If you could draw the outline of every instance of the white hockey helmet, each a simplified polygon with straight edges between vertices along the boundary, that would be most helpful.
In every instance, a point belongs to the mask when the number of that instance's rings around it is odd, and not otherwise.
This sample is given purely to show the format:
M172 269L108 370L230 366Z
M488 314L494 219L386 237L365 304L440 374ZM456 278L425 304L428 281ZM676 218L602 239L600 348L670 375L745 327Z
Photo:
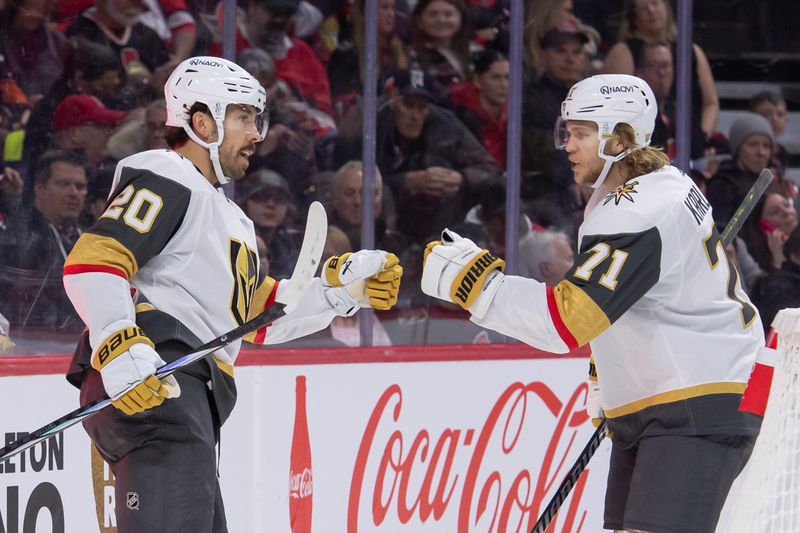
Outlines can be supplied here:
M612 164L622 159L632 152L650 145L658 109L656 100L651 88L644 80L635 76L619 74L606 74L593 76L577 82L570 90L561 107L561 115L556 125L555 140L557 149L564 149L568 138L565 127L566 121L573 120L590 121L597 124L599 143L598 156L605 160L603 171L592 186L599 187L605 179ZM633 129L635 146L615 155L605 154L606 141L613 137L615 127L621 123L628 124Z
M228 105L233 104L253 106L257 110L256 125L261 141L265 138L269 124L268 115L266 111L266 92L259 82L251 75L237 64L223 58L200 56L186 59L175 68L165 84L165 93L167 114L166 125L183 128L192 140L209 149L215 172L219 182L223 184L229 181L224 175L219 164L218 148L224 137L223 123ZM197 102L205 104L217 125L218 139L211 143L204 142L197 137L190 124L189 109Z

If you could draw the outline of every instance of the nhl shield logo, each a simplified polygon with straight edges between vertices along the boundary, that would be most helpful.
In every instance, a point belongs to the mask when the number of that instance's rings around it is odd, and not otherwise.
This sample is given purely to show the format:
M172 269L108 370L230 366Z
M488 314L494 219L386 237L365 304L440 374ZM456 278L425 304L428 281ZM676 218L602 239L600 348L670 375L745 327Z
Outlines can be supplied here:
M127 492L126 497L126 505L129 510L139 510L139 502L140 504L139 496L137 492Z

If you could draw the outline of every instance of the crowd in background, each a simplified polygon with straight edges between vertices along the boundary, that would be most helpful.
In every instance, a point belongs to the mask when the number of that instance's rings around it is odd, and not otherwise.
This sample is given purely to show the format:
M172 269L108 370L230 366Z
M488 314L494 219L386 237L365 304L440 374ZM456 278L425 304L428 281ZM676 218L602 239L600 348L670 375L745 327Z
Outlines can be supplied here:
M120 159L142 150L165 149L163 84L174 66L191 55L221 55L223 4L199 0L0 0L0 334L13 337L27 332L72 335L84 327L64 295L61 280L62 263L82 231L103 215L116 164ZM399 255L405 270L400 302L393 314L375 322L376 344L416 342L485 342L493 339L467 322L461 311L428 300L418 289L423 247L446 226L503 255L505 244L505 177L509 81L507 1L501 0L377 0L378 92L380 100L376 130L375 246ZM235 199L255 224L262 267L275 278L289 277L299 250L306 207L316 199L326 205L330 222L327 252L340 253L361 248L361 146L364 38L364 0L239 0L236 12L236 61L258 79L267 91L271 129L251 159L247 177L235 184ZM586 76L606 72L635 74L651 84L659 111L652 143L675 157L675 21L669 0L623 0L618 18L618 37L605 40L596 27L605 22L573 9L573 0L528 0L525 11L519 272L554 285L572 265L578 227L591 190L574 183L566 154L554 148L553 129L569 87ZM722 229L763 167L772 167L777 177L729 250L767 325L779 308L800 305L800 232L796 213L797 186L785 176L788 154L775 140L787 126L787 106L778 93L759 93L729 131L717 131L720 109L711 67L701 47L692 46L691 176L707 196ZM313 342L358 345L357 319L341 319ZM435 327L436 320L456 319L445 334Z

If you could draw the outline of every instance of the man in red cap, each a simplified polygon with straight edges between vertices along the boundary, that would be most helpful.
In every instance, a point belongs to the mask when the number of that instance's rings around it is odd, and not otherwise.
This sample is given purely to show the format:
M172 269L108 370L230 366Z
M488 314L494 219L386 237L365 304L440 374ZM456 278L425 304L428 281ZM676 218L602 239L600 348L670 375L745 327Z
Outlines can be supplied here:
M83 94L74 94L66 97L58 104L53 117L53 127L56 145L59 149L79 150L84 152L90 167L94 168L98 167L103 158L106 145L112 131L127 116L126 112L107 108L97 99L91 96Z

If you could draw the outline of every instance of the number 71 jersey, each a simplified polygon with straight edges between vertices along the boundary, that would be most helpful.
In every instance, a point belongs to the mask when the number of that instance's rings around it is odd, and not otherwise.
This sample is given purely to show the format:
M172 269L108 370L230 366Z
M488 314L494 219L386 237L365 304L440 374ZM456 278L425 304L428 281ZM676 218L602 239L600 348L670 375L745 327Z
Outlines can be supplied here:
M579 231L579 254L573 267L555 288L544 288L537 282L507 275L485 318L476 321L546 350L560 352L590 343L601 385L603 407L608 418L628 415L654 405L706 395L743 393L758 346L763 346L763 332L758 313L742 289L737 270L728 259L714 227L710 205L690 179L674 167L666 167L656 172L632 179L602 198L585 219Z

